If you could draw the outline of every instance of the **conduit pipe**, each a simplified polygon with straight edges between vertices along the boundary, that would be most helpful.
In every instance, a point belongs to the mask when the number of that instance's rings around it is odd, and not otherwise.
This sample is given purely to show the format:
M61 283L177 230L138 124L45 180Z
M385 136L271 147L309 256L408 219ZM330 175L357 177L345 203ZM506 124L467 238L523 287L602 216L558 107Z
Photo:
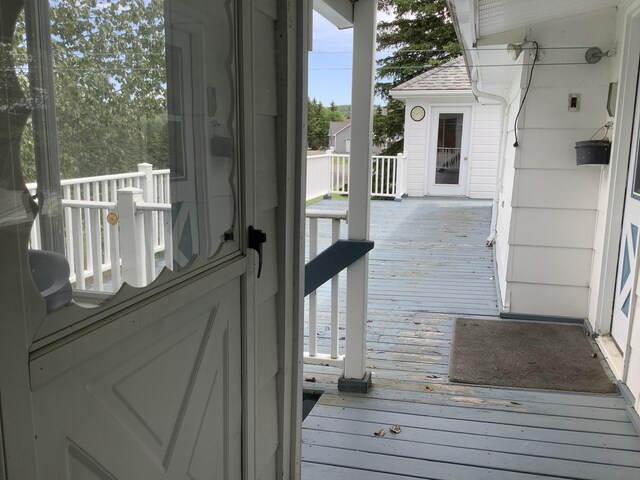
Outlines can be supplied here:
M483 98L490 100L497 101L501 104L502 108L499 143L499 156L496 171L496 180L494 196L494 201L492 205L492 214L490 234L486 241L486 246L491 247L494 245L497 232L497 220L498 206L500 195L500 189L502 181L506 150L505 134L506 118L508 114L507 108L508 102L504 97L494 94L480 91L477 86L478 80L474 78L471 82L472 92L478 99Z

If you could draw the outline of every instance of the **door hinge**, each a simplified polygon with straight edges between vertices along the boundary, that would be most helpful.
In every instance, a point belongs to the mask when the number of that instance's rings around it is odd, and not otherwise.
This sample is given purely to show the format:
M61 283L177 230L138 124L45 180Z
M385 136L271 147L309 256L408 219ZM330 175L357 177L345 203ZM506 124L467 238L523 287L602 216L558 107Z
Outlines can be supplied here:
M257 229L252 226L248 226L248 248L255 250L257 252L259 264L257 278L260 278L263 264L262 246L267 240L266 234L261 230Z

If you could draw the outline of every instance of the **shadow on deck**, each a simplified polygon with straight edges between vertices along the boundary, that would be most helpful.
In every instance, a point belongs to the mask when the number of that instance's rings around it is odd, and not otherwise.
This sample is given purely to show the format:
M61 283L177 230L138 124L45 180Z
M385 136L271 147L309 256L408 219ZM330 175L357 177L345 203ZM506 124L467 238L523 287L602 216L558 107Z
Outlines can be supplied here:
M369 313L367 363L373 374L373 389L366 395L338 393L336 386L339 368L305 365L305 384L306 389L326 392L303 423L303 479L361 480L422 479L508 480L550 478L608 480L640 478L640 439L629 417L625 400L620 396L469 386L448 383L447 373L453 321L457 317L496 318L498 313L493 268L493 251L484 245L489 230L491 207L489 202L453 199L409 199L402 202L372 202L371 238L377 243L370 256ZM319 289L318 346L328 348L328 309L328 289ZM346 201L321 202L321 209L346 209ZM389 427L399 425L400 433L390 432ZM381 438L373 434L381 429L386 433Z

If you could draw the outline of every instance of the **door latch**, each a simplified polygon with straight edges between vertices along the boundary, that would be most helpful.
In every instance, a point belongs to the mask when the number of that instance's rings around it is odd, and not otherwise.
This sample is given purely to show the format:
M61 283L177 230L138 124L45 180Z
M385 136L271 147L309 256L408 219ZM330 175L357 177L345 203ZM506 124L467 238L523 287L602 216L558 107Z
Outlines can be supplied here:
M259 264L257 278L260 278L262 269L263 262L262 253L262 247L263 243L265 243L267 239L266 234L262 230L256 229L252 226L248 226L248 248L255 250L257 252Z

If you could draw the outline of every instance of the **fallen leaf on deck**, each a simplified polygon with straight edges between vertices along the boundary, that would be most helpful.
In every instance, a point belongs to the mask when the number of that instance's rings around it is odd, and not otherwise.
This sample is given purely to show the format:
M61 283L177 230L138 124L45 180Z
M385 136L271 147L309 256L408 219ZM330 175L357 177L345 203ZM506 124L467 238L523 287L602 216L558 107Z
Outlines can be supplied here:
M427 375L426 378L433 379L440 379L442 378L436 375Z
M314 377L305 377L305 381L314 383L316 382L316 378Z
M374 436L378 437L382 437L386 434L385 433L384 429L377 430L379 431L374 432Z
M371 320L367 320L367 323L371 323L374 321Z
M378 368L374 365L368 365L367 368L374 369Z
M415 325L419 325L422 323L420 322L415 321L414 323Z
M391 427L390 426L389 431L395 434L399 434L401 432L401 428L399 425L395 425Z
M511 401L510 404L517 405L521 405L520 403L513 401Z

